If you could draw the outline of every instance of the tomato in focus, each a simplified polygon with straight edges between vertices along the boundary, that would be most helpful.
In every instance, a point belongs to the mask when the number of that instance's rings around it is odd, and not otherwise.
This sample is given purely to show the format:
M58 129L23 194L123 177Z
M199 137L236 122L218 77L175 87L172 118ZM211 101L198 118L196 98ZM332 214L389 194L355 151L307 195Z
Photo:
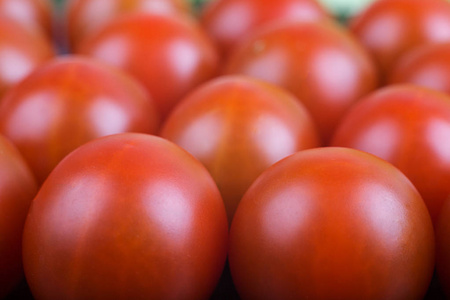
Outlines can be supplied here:
M320 142L317 131L307 110L291 95L282 89L264 82L242 76L230 76L216 79L207 83L193 92L176 107L163 126L161 136L174 142L189 152L204 164L216 182L222 195L230 223L241 198L253 181L267 168L279 160L297 151L320 146Z
M4 137L0 136L0 299L3 299L20 281L23 277L22 258L21 254L22 242L22 232L29 206L37 191L37 184L28 166L16 148Z
M320 23L300 23L286 24L269 27L255 35L238 47L232 55L225 68L226 74L242 74L261 79L285 88L294 94L305 106L309 110L319 129L322 139L327 144L343 114L361 97L375 89L378 84L378 76L375 65L367 53L345 30L330 22Z
M85 40L78 49L78 53L97 58L127 71L141 81L155 100L159 111L164 119L184 95L197 86L215 75L218 64L218 56L211 42L196 23L192 20L180 15L176 17L172 16L140 14L123 17L108 24L104 28Z
M257 179L244 196L237 210L231 227L229 257L232 276L242 299L422 299L426 292L434 270L434 237L432 223L420 195L408 179L397 169L390 164L372 155L351 149L329 147L301 151L273 165Z
M128 133L101 138L83 145L66 157L55 169L43 185L32 204L25 225L23 241L23 253L25 274L33 295L39 299L208 299L217 283L225 262L228 232L228 228L224 206L214 181L203 166L189 154L174 144L155 136Z
M450 196L450 96L436 91L412 85L399 85L387 87L367 96L351 109L338 128L331 144L335 146L350 147L371 153L391 163L402 171L411 181L422 195L434 222L437 220L442 204Z
M79 146L92 139L107 135L124 132L134 132L155 133L159 126L159 117L156 111L155 104L140 84L128 75L119 70L85 57L67 56L49 62L34 72L10 91L4 98L0 106L0 132L13 142L18 148L30 166L40 185L62 158Z

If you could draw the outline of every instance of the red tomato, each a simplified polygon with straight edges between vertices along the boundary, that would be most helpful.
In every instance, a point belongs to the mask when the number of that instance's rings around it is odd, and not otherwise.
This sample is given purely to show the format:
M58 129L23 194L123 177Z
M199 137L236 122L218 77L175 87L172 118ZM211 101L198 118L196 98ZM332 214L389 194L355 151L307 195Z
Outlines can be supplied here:
M368 96L359 103L347 114L338 128L331 145L349 147L365 151L378 156L390 162L400 169L413 183L422 195L433 220L436 220L443 202L450 194L450 97L445 94L412 85L387 87Z
M190 6L188 1L182 0L70 0L67 5L67 25L69 37L72 45L77 45L90 34L103 27L109 22L122 15L130 13L139 12L160 13L165 14L190 13Z
M36 32L29 30L13 20L0 17L0 99L4 96L5 92L29 74L37 67L54 56L54 51L50 43L43 36Z
M213 180L204 167L188 153L164 139L144 134L121 134L96 140L77 149L58 165L44 184L32 204L25 225L23 241L23 253L25 274L33 295L38 299L208 299L218 280L225 262L228 230L225 211L219 192Z
M0 0L0 19L6 17L15 20L29 29L35 30L39 30L50 38L52 35L52 8L51 1L47 0Z
M19 282L23 276L21 249L22 239L22 231L29 206L37 190L37 185L29 168L15 147L8 141L4 137L0 136L0 299L3 299Z
M437 42L450 41L450 2L443 0L378 0L352 22L351 29L356 36L375 57L384 74L387 74L402 54L413 48L423 44Z
M87 55L92 56L128 71L143 83L156 101L160 112L164 118L180 99L193 88L212 77L216 72L218 61L217 53L210 42L194 21L181 16L173 17L158 15L148 15L143 14L124 17L110 23L101 30L83 42L78 52Z
M442 207L440 215L435 229L436 235L436 266L437 272L439 279L440 284L447 296L450 296L450 199L447 199Z
M120 71L86 58L76 57L67 57L52 61L37 70L14 88L3 100L0 106L0 132L10 139L19 149L31 167L39 182L43 182L50 172L64 156L82 144L92 139L102 136L129 131L151 133L155 133L158 128L158 117L155 106L142 86L132 78Z
M253 34L262 26L277 22L330 19L328 12L321 6L317 0L279 0L275 1L271 0L218 0L214 1L210 1L202 13L201 20L203 26L225 55L229 53L235 46Z
M443 43L441 44L432 44L418 47L402 56L390 72L390 78L389 80L391 84L402 83L411 83L444 92L450 94L450 43Z
M316 129L306 109L291 95L279 88L253 79L240 76L231 76L217 79L206 84L191 94L179 104L163 125L161 136L174 142L188 151L203 163L215 180L221 192L227 212L230 223L236 208L244 193L260 173L277 161L299 150L320 146Z
M319 130L324 141L328 142L340 118L354 102L377 87L377 76L375 66L363 48L344 30L331 23L299 23L271 27L255 35L249 40L241 45L231 57L226 68L226 73L239 73L262 79L286 88L294 94L305 105L318 125Z
M242 299L422 299L429 285L434 269L434 235L431 221L426 208L418 192L406 177L394 167L381 159L359 151L341 148L321 148L299 152L272 166L259 177L244 196L237 210L231 227L229 257L231 272Z

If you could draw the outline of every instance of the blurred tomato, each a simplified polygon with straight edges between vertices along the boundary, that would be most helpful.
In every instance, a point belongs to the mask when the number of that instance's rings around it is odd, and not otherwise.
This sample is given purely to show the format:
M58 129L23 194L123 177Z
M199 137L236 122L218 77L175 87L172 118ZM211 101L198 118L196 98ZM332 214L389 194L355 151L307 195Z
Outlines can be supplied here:
M51 0L0 0L0 19L6 17L14 20L31 30L38 30L49 38L52 36L52 13L53 15Z
M358 16L352 23L350 27L353 32L357 37L374 56L384 74L386 75L403 53L416 47L426 43L450 41L450 2L443 0L377 0L369 8Z
M392 69L390 73L389 80L390 84L403 83L410 83L430 88L450 94L450 43L443 43L441 44L431 44L416 48L402 56Z
M29 168L15 147L8 141L4 137L0 136L0 299L2 299L19 283L23 276L21 249L22 245L22 231L29 206L37 190L37 185Z
M124 17L110 23L101 30L84 41L80 47L78 52L82 54L92 56L123 69L129 72L142 82L156 101L160 113L165 117L181 98L193 88L212 77L216 72L218 61L217 54L211 43L193 20L180 16L176 17L170 16L141 14Z
M10 139L18 148L28 162L40 183L44 181L50 172L64 156L82 144L92 139L102 136L129 131L151 133L155 133L158 128L158 117L155 106L142 86L137 83L134 79L120 71L87 58L69 56L52 61L37 70L8 93L0 106L0 132Z
M299 23L271 27L255 35L249 40L241 45L231 57L226 68L225 73L239 73L262 79L288 89L305 105L318 125L319 130L324 141L328 142L340 118L354 102L377 87L377 75L375 66L363 48L344 30L331 23Z
M228 230L225 211L220 195L214 182L204 167L184 150L161 138L142 134L122 134L96 140L77 149L58 165L41 188L31 207L24 229L23 250L25 274L34 296L39 299L208 299L218 280L225 262Z
M332 145L349 147L365 151L378 156L390 162L400 169L413 183L422 195L433 220L436 221L443 202L450 194L450 97L445 94L412 85L402 85L389 87L376 92L363 99L347 114L338 128L332 141Z
M54 51L51 45L47 39L39 33L35 31L29 30L11 19L0 17L0 99L4 96L5 92L25 77L37 67L54 56Z
M67 6L67 26L69 38L72 45L77 45L90 34L100 29L108 23L122 15L137 12L143 12L167 14L190 13L190 6L188 1L184 0L69 0Z
M174 142L188 151L203 163L212 175L221 192L230 222L238 204L247 189L260 173L277 161L299 150L320 146L316 129L306 109L291 95L279 88L253 79L240 76L231 76L217 79L206 84L192 93L178 105L163 126L161 136Z
M434 237L432 225L425 206L418 192L403 174L387 162L363 152L340 148L322 148L301 151L279 162L264 172L247 191L237 210L231 227L229 259L232 275L242 299L422 299L429 285L434 268Z
M278 22L299 21L307 21L329 19L330 17L325 9L315 0L280 0L276 1L270 0L218 0L214 1L210 1L202 13L201 20L203 26L219 47L224 55L228 55L234 47L265 25Z

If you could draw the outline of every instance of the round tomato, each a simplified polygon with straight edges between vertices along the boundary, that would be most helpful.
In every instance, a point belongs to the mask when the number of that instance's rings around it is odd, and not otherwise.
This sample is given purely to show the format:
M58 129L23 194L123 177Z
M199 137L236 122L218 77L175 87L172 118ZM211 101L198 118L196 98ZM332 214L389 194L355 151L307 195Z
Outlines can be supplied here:
M22 231L29 206L37 190L37 185L33 176L29 168L20 154L14 146L7 140L0 135L0 299L3 299L19 282L23 276L21 249L22 247Z
M376 88L378 79L376 69L371 59L361 46L346 32L333 23L297 23L272 26L255 35L240 46L231 57L225 69L225 73L238 73L262 79L288 89L305 105L318 125L319 130L324 141L328 142L340 118L355 101Z
M444 43L440 44L431 44L418 47L402 56L390 72L389 81L391 84L404 83L410 83L430 88L450 94L450 43Z
M78 52L82 54L92 56L123 69L129 72L142 82L154 99L161 114L164 118L180 99L193 88L212 77L216 71L218 63L218 56L212 44L194 21L180 15L176 17L172 16L140 14L123 17L110 23L82 43Z
M447 199L442 207L440 215L435 229L436 235L436 267L439 280L441 286L447 296L450 296L450 199Z
M54 51L49 41L40 34L34 31L29 30L13 20L0 17L0 99L4 96L5 92L28 75L37 67L53 57Z
M329 15L317 0L280 0L276 1L270 0L217 0L215 1L210 1L202 13L201 20L203 26L222 51L224 55L228 54L237 44L257 31L260 27L271 23L293 21L330 19Z
M443 0L377 0L355 19L350 26L352 31L376 59L380 67L384 74L388 74L390 70L403 53L422 44L437 42L450 41L450 2Z
M400 169L413 183L421 194L434 221L436 220L444 200L450 196L450 99L448 95L412 85L389 86L372 94L363 99L347 114L338 128L332 141L332 145L349 147L365 151L378 156L390 162Z
M188 153L166 140L149 135L128 133L106 137L83 145L68 156L58 165L41 188L31 206L25 225L23 241L23 254L25 274L33 295L38 299L208 299L218 280L225 263L228 232L225 210L217 187L206 169Z
M360 151L342 148L319 148L299 152L277 163L264 172L253 184L243 198L237 210L231 227L229 257L231 272L242 299L422 299L426 292L434 270L434 235L431 221L420 195L408 179L397 169L390 164L376 157Z
M130 13L139 12L160 13L165 14L190 13L190 6L187 1L183 0L94 0L72 0L67 2L67 27L70 41L73 46L77 45L90 34L101 28L119 16Z
M144 88L128 75L111 67L87 58L69 56L64 58L56 59L41 67L11 90L0 105L0 132L10 139L18 148L31 167L39 182L42 183L51 171L63 157L82 144L92 139L102 136L129 131L151 133L155 133L158 128L159 120L154 103L150 99Z
M220 190L228 213L228 220L231 222L235 210L244 193L260 173L277 161L299 150L320 146L316 129L306 109L290 94L275 86L249 78L238 76L231 76L217 79L206 84L191 94L178 105L163 126L161 136L174 142L188 151L203 163L212 175Z

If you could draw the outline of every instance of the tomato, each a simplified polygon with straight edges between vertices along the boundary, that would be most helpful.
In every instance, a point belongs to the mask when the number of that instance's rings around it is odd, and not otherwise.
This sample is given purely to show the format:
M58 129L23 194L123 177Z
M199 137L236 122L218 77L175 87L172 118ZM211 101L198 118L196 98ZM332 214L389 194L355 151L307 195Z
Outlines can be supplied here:
M36 68L54 56L54 51L51 45L43 36L36 32L27 29L11 19L4 18L0 17L0 100L8 89L20 81Z
M19 282L23 276L21 249L22 231L29 206L37 190L37 185L33 176L29 168L20 154L14 146L7 140L0 135L0 298L4 298Z
M218 56L211 42L196 24L191 20L182 16L174 17L159 15L149 15L141 14L124 17L110 23L101 30L87 39L82 43L78 52L82 54L92 56L123 69L129 72L141 81L155 100L161 115L165 118L170 111L185 94L198 85L214 76L218 62Z
M390 70L403 53L423 44L439 42L450 41L450 2L443 0L377 0L355 19L350 26L351 30L364 45L374 56L384 74L388 74Z
M238 76L231 76L217 79L206 84L192 93L178 105L162 127L161 136L174 142L188 151L203 163L215 180L221 192L227 211L229 223L231 222L234 212L240 200L247 189L260 173L277 161L299 150L320 146L316 129L307 111L294 97L278 87L249 78Z
M214 1L210 1L203 11L201 17L201 21L203 26L219 47L225 56L237 45L256 32L261 27L272 23L281 22L308 20L316 20L329 19L330 17L327 11L315 0L280 0L276 1L270 0L218 0Z
M0 0L0 19L5 18L11 18L29 29L38 30L49 38L52 36L52 8L50 0Z
M450 94L450 43L443 43L441 44L431 44L416 48L402 56L392 69L390 73L389 80L390 84L405 83L410 83L430 88Z
M347 32L333 24L324 22L320 24L316 23L303 23L272 26L257 34L237 48L235 53L231 57L225 69L225 73L238 73L262 79L288 89L305 105L318 125L319 130L324 141L328 142L339 120L349 107L361 97L377 87L377 75L375 66L366 52Z
M143 12L169 14L176 14L181 13L190 14L190 6L187 1L183 0L93 0L72 0L67 3L67 27L70 40L72 45L77 45L90 34L91 34L116 18L122 15L137 12Z
M82 144L92 139L102 136L129 131L151 133L155 133L158 128L158 115L154 104L149 97L144 88L128 75L111 67L87 58L70 56L65 58L56 59L41 67L19 84L5 97L0 105L0 132L10 139L18 148L31 167L39 182L43 182L50 172L64 156Z
M359 103L346 115L333 138L332 145L349 147L365 151L378 156L390 162L400 169L413 183L421 194L435 222L443 202L450 194L450 151L450 97L445 94L412 85L399 85L385 88L368 96Z
M450 201L448 198L444 203L442 207L440 215L435 229L436 235L436 267L439 280L442 288L445 292L448 297L450 294Z
M83 145L68 156L57 166L42 187L32 204L25 225L23 241L23 253L25 274L33 295L38 299L207 299L218 280L225 262L228 231L225 211L220 195L214 182L204 167L188 153L166 140L149 135L128 133L106 137Z
M429 285L434 268L434 235L431 221L420 195L408 179L397 169L383 160L360 151L342 148L319 148L299 152L277 163L264 172L253 184L243 198L237 210L231 227L229 257L231 272L240 296L245 299L422 299Z

